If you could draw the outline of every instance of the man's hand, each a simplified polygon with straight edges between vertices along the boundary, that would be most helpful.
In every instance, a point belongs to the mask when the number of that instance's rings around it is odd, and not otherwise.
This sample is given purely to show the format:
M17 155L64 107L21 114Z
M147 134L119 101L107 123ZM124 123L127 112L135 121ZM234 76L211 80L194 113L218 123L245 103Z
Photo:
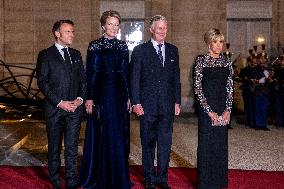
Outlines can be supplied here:
M60 108L66 111L67 112L75 112L75 111L77 107L74 103L73 101L63 101L57 106Z
M130 99L128 99L127 104L127 109L129 112L130 114L132 110Z
M138 105L133 105L133 112L135 113L139 116L144 115L144 111L142 105L140 104L136 104Z
M94 105L93 100L86 100L85 107L86 107L86 111L89 115L90 114L92 113L92 109L93 105Z
M82 100L81 100L78 98L74 100L73 103L74 105L78 107L82 104Z
M180 109L180 105L179 104L175 104L175 115L178 116L180 114L181 110Z

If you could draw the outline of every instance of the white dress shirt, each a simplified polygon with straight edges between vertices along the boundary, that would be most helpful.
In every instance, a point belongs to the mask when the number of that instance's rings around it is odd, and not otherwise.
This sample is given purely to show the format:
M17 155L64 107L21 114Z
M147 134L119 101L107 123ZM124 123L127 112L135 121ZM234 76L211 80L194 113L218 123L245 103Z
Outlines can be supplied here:
M151 41L155 49L157 54L158 54L159 49L158 44L152 37L151 40ZM165 47L164 42L160 43L162 44L161 51L162 51L163 61L163 65L164 67L165 55Z
M65 48L67 48L68 53L69 53L68 49L68 48L66 45L65 47L57 43L55 43L55 45L62 57L64 60L64 53L62 49ZM69 55L70 55L71 54L69 54Z
M64 60L65 60L64 55L64 53L62 49L65 48L67 48L67 51L70 57L71 57L68 49L68 46L65 46L65 47L55 42L55 46L58 50ZM78 98L81 102L81 105L83 103L83 99L81 97L77 97L77 100ZM63 100L62 100L58 103L57 107L58 107ZM72 61L71 59L71 63L72 65Z

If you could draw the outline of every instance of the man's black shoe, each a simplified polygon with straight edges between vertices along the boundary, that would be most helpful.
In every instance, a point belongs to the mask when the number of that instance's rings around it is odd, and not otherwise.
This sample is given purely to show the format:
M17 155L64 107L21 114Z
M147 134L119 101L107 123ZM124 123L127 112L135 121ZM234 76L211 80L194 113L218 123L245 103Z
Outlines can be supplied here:
M171 187L166 183L160 183L155 186L159 187L161 189L171 189Z
M149 182L148 182L146 183L145 184L145 189L156 189L155 185L153 183Z

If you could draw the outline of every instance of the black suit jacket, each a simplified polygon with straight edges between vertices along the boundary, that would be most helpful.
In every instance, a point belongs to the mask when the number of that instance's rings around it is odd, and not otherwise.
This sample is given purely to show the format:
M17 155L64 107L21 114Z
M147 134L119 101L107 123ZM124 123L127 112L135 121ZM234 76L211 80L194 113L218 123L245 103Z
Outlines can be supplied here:
M44 104L45 112L47 116L51 116L59 110L57 106L61 100L73 100L79 97L85 99L86 89L85 72L80 52L77 50L69 47L69 51L72 61L72 69L70 69L70 63L66 62L62 57L55 45L41 51L38 56L37 64L36 68L37 74L37 83L39 88L45 96L45 100ZM81 113L84 108L80 108Z
M181 104L181 90L180 79L179 58L178 51L177 47L169 43L165 43L165 55L164 68L159 59L155 49L151 41L147 42L135 47L132 53L130 65L130 81L131 103L135 105L136 104L142 104L145 114L155 114L174 113L174 107L175 103Z

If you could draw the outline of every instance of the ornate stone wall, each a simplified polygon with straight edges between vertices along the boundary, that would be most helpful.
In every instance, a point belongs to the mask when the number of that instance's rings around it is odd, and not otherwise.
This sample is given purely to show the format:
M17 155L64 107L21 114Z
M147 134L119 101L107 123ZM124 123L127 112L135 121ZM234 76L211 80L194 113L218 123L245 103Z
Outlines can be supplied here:
M5 12L3 16L4 24L4 59L6 63L19 64L35 64L37 57L37 53L41 50L53 44L54 40L51 31L54 21L61 19L72 19L75 23L75 36L74 47L79 49L85 56L86 46L91 39L98 35L98 29L97 25L99 17L99 0L85 0L81 1L71 0L4 0L2 6Z
M51 30L54 22L60 19L70 19L74 21L75 25L75 38L73 46L81 51L83 58L86 54L86 48L91 39L96 38L99 34L99 0L84 0L80 1L74 0L1 0L0 3L0 57L5 63L17 66L24 66L30 68L34 68L39 51L50 46L54 43L54 38ZM29 75L33 72L27 69L11 68L14 75L22 74ZM1 66L1 79L6 78L11 76L9 72ZM17 77L18 81L27 86L30 79L29 77ZM36 83L34 81L31 86L36 87Z

